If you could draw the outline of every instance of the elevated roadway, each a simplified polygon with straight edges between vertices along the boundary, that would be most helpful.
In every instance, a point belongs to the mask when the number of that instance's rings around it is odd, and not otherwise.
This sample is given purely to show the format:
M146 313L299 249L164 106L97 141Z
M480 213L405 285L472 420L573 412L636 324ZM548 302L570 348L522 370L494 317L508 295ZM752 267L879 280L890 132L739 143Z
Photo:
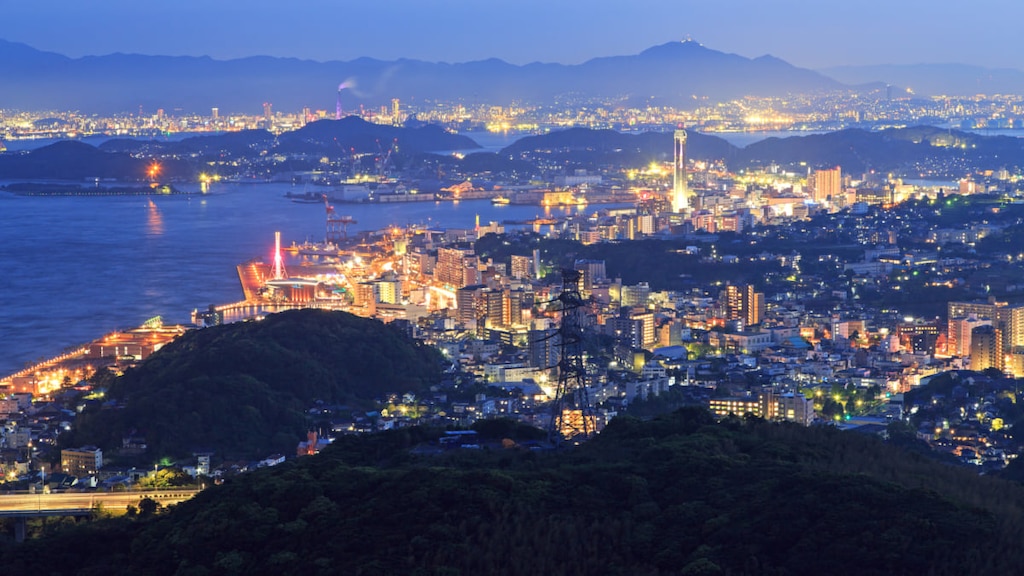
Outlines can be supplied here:
M0 518L15 518L15 541L23 541L25 536L25 519L33 517L64 516L88 516L98 509L110 511L126 511L130 505L138 509L141 500L148 498L163 506L173 505L191 498L200 491L193 489L175 489L170 490L109 492L20 493L0 495Z

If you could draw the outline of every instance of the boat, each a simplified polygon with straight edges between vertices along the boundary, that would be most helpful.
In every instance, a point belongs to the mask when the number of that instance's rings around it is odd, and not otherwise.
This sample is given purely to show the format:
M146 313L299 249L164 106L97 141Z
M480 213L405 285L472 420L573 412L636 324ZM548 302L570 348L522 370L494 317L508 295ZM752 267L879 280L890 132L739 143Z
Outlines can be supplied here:
M492 204L497 205L506 205L510 204L510 199L502 195L498 195L491 199Z
M284 195L292 201L292 202L304 204L322 204L326 202L326 195L321 193L311 192L295 193L289 192Z

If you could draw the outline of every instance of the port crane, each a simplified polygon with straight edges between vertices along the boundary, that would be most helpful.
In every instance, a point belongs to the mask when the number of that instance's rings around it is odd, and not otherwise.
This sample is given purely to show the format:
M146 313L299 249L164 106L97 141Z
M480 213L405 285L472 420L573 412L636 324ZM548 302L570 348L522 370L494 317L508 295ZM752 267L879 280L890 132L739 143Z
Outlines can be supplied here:
M347 238L347 229L348 225L358 223L351 215L339 215L324 195L324 200L326 216L326 242L331 243L336 243Z
M376 142L378 150L377 164L379 181L382 182L386 181L387 168L389 167L390 161L393 153L397 151L398 147L398 140L396 137L385 152L381 144L379 138Z

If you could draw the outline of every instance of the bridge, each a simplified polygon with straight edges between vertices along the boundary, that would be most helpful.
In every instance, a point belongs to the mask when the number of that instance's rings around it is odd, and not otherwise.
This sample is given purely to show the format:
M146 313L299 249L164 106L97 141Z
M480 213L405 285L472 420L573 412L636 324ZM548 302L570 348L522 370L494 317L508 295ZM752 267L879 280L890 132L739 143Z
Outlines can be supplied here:
M91 516L98 508L109 511L126 511L130 505L138 509L140 501L147 498L163 506L176 504L192 498L200 490L190 489L113 492L18 493L0 495L0 518L15 518L15 539L18 543L24 540L26 529L26 519L34 517L70 516L81 517Z

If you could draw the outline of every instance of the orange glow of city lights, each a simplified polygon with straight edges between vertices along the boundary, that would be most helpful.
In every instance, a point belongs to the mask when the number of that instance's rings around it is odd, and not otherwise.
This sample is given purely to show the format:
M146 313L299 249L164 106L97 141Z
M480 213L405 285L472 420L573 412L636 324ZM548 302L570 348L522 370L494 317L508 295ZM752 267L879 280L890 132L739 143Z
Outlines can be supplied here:
M160 173L162 168L159 163L153 162L155 163L150 164L147 171L149 178L156 178Z

